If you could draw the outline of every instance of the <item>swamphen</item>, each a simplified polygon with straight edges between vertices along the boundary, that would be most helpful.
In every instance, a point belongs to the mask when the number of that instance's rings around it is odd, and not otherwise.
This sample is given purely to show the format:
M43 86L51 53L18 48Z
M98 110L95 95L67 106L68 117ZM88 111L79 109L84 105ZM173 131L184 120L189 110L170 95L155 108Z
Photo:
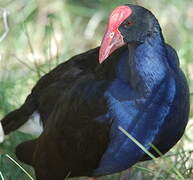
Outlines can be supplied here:
M60 65L40 79L22 106L18 109L8 114L2 121L3 128L6 134L16 129L28 120L29 116L36 111L39 113L44 127L44 132L37 139L25 142L19 145L16 150L16 154L19 159L25 163L32 165L35 169L37 180L62 180L67 176L86 176L95 177L115 173L127 169L139 161L148 159L148 157L138 146L122 133L118 128L120 126L130 133L136 139L147 149L156 156L159 155L149 146L152 142L164 155L182 136L188 120L189 108L189 92L187 83L184 75L179 66L179 61L175 50L170 46L165 43L158 21L151 12L144 8L139 6L129 4L117 7L110 15L106 31L100 49L96 48L72 58L67 62Z

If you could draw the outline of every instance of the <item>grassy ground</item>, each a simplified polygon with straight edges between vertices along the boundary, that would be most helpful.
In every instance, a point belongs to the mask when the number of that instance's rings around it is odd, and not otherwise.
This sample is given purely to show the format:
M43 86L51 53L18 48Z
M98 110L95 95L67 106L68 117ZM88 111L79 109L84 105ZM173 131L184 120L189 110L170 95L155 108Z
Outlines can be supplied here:
M109 12L117 5L128 3L124 0L65 0L61 1L43 0L36 1L34 0L0 0L0 37L3 35L6 30L3 20L6 22L6 18L3 18L3 7L9 12L8 19L9 32L4 39L0 38L0 117L1 118L8 112L16 108L22 104L25 98L37 80L41 76L57 65L57 64L66 60L73 55L99 45L102 37ZM162 0L158 1L142 0L137 1L128 1L131 3L137 3L150 9L156 16L161 24L166 41L172 45L177 51L180 58L181 65L187 77L190 86L190 90L193 94L193 50L193 0L179 1L181 0ZM185 134L180 142L165 156L156 160L137 164L130 172L132 179L137 180L184 180L193 180L193 106L191 106L190 120ZM0 155L0 170L5 180L29 180L25 173L8 158ZM0 154L8 153L11 157L15 157L14 152L15 146L24 140L32 138L31 136L20 132L14 132L8 137L4 143L0 145ZM113 176L99 178L101 180L116 180L123 176L121 173ZM33 177L33 170L29 166L22 164L22 165ZM193 96L191 93L191 101Z

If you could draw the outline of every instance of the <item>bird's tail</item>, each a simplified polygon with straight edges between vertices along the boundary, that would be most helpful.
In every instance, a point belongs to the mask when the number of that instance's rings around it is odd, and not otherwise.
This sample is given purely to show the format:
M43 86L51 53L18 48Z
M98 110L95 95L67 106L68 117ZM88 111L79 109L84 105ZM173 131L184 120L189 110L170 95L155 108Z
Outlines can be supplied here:
M20 108L13 111L8 114L3 118L1 122L3 127L3 130L5 134L8 134L13 131L17 129L26 122L36 109L37 105L34 100L34 98L30 95L29 95L26 100L25 102Z

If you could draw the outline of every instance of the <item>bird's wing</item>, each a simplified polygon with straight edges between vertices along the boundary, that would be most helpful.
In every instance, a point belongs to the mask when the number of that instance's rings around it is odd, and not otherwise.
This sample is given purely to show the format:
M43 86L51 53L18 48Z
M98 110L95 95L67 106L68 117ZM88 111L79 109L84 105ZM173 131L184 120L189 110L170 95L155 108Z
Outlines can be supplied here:
M109 106L111 110L110 116L114 119L111 130L110 141L107 149L103 155L98 168L93 171L93 176L97 176L115 173L126 169L130 167L139 161L145 154L141 148L118 129L120 125L124 129L139 142L141 143L144 148L149 149L151 144L159 133L161 127L166 119L166 117L170 112L171 105L174 99L175 95L175 81L173 77L168 74L154 89L151 95L152 96L136 99L134 95L135 99L128 101L123 101L121 102L114 98L112 93L108 91L107 96L109 100Z
M32 90L32 94L39 94L40 91L55 83L58 81L63 80L69 81L74 78L78 77L79 73L83 71L90 72L98 65L98 55L99 47L92 49L85 52L81 54L74 56L68 60L63 63L60 64L55 68L46 74L42 77L40 79L36 84Z
M53 110L46 123L44 131L40 137L36 141L34 153L29 155L29 160L27 160L25 155L25 161L34 165L37 175L42 172L48 172L48 176L41 176L41 179L46 179L49 177L55 177L55 172L62 168L63 177L68 174L69 168L71 172L71 176L76 176L88 175L93 169L97 167L101 157L105 150L109 139L109 131L110 125L108 122L109 118L99 118L106 113L107 109L106 101L103 94L108 84L108 82L104 80L94 80L93 74L85 74L75 83L73 87L60 96L60 98ZM28 162L33 154L34 159L32 163ZM21 160L24 159L22 154L17 154ZM19 151L22 152L21 146Z
M98 63L98 52L99 48L96 48L75 56L70 59L66 62L59 65L51 71L43 76L36 84L32 90L31 94L27 97L23 105L19 108L11 112L5 116L2 120L2 124L5 134L7 134L15 130L25 123L35 111L39 113L44 125L45 122L53 108L61 94L66 90L70 88L72 83L77 79L78 79L81 74L87 72L92 72Z
M153 143L156 148L163 154L165 154L168 150L174 146L181 137L183 135L188 119L189 107L189 95L188 84L185 77L184 73L180 69L178 56L174 48L166 43L167 55L167 57L168 63L171 69L176 82L176 94L171 106L169 115L166 117L161 129L158 135L154 140ZM156 157L160 156L152 147L149 151ZM142 161L146 160L151 159L147 154L141 159Z

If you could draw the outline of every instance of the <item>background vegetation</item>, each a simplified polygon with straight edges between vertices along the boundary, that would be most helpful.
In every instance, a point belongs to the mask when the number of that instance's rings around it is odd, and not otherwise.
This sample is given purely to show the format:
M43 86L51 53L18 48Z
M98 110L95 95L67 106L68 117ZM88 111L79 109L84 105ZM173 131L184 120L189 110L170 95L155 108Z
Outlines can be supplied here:
M118 5L124 4L128 2L141 5L151 10L159 20L166 40L170 44L176 49L180 58L181 65L187 77L190 87L190 91L193 92L193 0L161 0L157 1L143 0L134 1L120 0L59 0L55 1L51 0L0 0L0 83L0 119L8 112L20 106L24 101L26 96L39 78L58 64L66 60L73 55L74 55L99 45L104 31L108 15L112 9ZM190 120L185 133L181 141L165 156L156 160L147 162L139 163L131 169L130 175L131 179L138 180L174 180L178 179L193 180L193 106L191 106ZM0 155L0 179L11 180L27 180L29 179L24 172L5 156ZM13 132L10 136L6 137L6 141L0 145L0 154L8 153L11 157L15 157L14 152L15 146L21 142L32 136L19 132ZM128 173L124 173L100 178L100 180L116 180ZM3 33L7 30L3 22L6 21L4 9L8 14L8 22L9 32L7 35ZM22 164L29 173L33 175L33 170L29 166ZM192 100L193 94L191 92L191 100ZM3 34L7 36L4 39Z

